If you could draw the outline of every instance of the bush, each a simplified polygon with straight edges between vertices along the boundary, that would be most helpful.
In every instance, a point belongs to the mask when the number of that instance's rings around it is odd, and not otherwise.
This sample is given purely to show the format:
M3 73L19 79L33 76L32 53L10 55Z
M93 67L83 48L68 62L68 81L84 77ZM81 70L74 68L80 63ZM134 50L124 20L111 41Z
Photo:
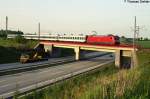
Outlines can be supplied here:
M23 44L27 42L27 40L23 37L20 35L19 35L15 37L15 41L18 43L22 43Z
M6 31L2 30L0 30L0 37L3 38L7 38L7 36Z

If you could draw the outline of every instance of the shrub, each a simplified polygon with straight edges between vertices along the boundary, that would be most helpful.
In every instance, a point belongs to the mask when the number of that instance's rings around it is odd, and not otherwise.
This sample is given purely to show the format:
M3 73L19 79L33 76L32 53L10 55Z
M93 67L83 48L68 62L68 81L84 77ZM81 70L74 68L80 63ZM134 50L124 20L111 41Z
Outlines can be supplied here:
M27 40L23 37L20 35L19 35L15 37L15 41L18 43L22 43L23 44L27 42Z

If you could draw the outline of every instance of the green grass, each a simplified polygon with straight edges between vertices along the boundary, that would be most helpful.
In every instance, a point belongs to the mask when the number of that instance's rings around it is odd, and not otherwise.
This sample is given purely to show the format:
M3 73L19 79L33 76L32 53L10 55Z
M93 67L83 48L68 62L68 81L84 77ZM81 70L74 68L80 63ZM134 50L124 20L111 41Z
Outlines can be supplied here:
M138 43L141 47L146 48L150 48L150 41L137 41L137 45Z
M4 39L0 38L0 64L3 63L10 63L19 61L19 60L21 53L28 49L30 49L34 47L37 43L37 41L33 41L29 40L25 43L24 44L18 43L13 39Z
M138 40L137 42L137 40L134 42L142 48L150 48L150 40ZM121 38L120 40L121 44L128 44L132 45L133 44L133 40L131 39L125 38Z
M0 38L0 46L5 47L10 47L19 48L17 49L22 48L32 48L39 42L31 40L27 40L27 42L23 43L24 44L16 42L16 40L14 39L4 39Z
M139 62L139 66L136 68L129 70L119 70L115 68L114 64L110 64L107 66L102 68L102 69L86 74L63 81L50 86L45 89L44 89L39 92L34 91L34 92L21 98L22 99L149 99L150 95L150 52L145 52L140 51L138 54Z

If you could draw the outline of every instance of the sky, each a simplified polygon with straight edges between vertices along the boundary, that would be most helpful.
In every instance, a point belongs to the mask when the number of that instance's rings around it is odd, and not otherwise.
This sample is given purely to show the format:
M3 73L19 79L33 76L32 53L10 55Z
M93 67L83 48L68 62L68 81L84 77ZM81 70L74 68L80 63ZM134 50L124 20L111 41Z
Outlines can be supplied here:
M0 0L0 29L5 29L5 17L8 16L9 24L8 28L12 30L20 30L26 33L33 33L38 32L38 24L40 21L41 27L41 32L46 32L75 33L88 33L92 31L96 31L99 34L105 35L106 34L112 34L121 36L123 35L129 37L133 37L134 16L137 16L137 24L141 27L140 32L140 36L146 37L150 37L150 3L135 4L131 3L124 2L124 0Z

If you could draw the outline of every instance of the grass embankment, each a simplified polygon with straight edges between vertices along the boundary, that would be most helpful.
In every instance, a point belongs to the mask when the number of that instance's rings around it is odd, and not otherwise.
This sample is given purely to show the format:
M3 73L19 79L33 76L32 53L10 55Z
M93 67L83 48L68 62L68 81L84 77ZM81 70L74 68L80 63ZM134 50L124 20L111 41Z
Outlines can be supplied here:
M32 94L26 96L21 98L22 99L149 99L150 95L150 51L148 52L144 52L140 51L139 53L138 51L139 64L141 64L137 67L133 69L129 70L119 70L115 68L114 64L110 64L110 65L99 70L95 72L93 72L76 77L73 78L50 86L43 90L39 92L34 91Z
M37 44L37 41L28 40L28 41L24 43L19 43L15 41L17 40L11 39L1 39L0 37L0 64L2 63L6 63L17 62L19 59L21 53L25 51L24 50L32 48Z
M4 39L0 38L0 46L5 47L13 47L18 49L25 48L33 48L37 43L37 41L29 40L27 40L27 41L23 43L19 43L14 39Z

